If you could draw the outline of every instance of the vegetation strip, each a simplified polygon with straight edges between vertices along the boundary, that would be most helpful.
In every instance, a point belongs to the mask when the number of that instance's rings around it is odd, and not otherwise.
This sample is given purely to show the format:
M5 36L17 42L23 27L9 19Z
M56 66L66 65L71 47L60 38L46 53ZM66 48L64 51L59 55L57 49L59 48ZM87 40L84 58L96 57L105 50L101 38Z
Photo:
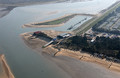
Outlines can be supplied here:
M47 27L57 27L62 26L71 19L78 15L79 15L83 16L81 15L86 16L92 16L92 17L96 15L88 14L69 14L71 15L66 15L59 18L54 19L41 22L35 23L24 24L22 27L24 28L25 27L44 27L42 28ZM85 17L85 19L86 19L86 18Z
M37 23L33 25L54 25L64 23L68 21L70 19L77 15L78 14L71 14L73 15L69 15L58 19L46 22L41 23Z

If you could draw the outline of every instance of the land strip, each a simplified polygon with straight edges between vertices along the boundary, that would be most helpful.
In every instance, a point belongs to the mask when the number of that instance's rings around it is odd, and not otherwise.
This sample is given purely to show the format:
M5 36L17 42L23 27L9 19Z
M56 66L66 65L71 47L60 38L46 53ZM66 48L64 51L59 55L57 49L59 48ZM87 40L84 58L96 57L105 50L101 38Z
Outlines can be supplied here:
M85 15L89 16L93 16L92 17L96 15L88 14L69 14L71 15L66 15L59 18L54 19L41 22L36 23L24 24L22 27L22 28L27 27L57 27L62 26L68 21L76 16L80 15L87 16Z
M75 51L61 48L60 50L57 48L53 48L57 46L58 45L49 45L49 46L45 48L42 50L42 54L46 54L50 56L54 56L58 57L61 56L65 56L69 57L83 61L95 63L100 65L108 69L113 70L119 72L120 72L120 64L109 61L108 61L105 59L101 59L97 57L94 57L93 55L80 51ZM28 46L33 49L38 50L36 51L41 52L40 47L43 48L41 47L47 43L44 39L36 38L30 38L32 37L31 33L23 33L25 34L21 34L21 36L24 41L27 45ZM55 36L61 33L64 33L62 32L54 31L54 32L58 33L51 36L50 37L54 38ZM47 32L51 32L49 30L47 31L42 31L48 35L49 35L51 34Z
M0 55L0 61L2 68L1 66L2 72L1 71L2 74L2 78L15 78L14 75L13 75L11 70L10 69L10 68L7 63L5 59L5 57L2 53L2 55Z

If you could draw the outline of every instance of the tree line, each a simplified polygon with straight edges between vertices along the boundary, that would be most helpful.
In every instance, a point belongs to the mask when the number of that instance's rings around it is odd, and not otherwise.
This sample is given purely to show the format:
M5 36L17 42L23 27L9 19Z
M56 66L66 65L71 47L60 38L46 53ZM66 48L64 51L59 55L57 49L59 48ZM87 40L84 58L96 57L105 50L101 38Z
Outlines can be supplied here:
M120 38L114 38L112 39L108 37L107 38L105 37L96 37L96 40L93 42L88 42L88 40L86 36L82 37L83 36L74 36L66 40L63 40L59 45L60 47L76 51L80 51L80 50L84 51L93 55L96 53L98 54L102 54L106 57L112 57L120 60Z

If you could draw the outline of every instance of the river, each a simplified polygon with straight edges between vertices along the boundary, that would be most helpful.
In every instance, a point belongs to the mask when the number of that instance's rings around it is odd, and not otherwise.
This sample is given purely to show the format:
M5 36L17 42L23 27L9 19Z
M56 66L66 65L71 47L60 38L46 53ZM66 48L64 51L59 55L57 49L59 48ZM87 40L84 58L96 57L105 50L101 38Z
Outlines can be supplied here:
M96 14L102 10L106 8L107 8L114 3L115 3L116 0L94 0L92 1L85 2L67 3L62 3L50 4L38 5L19 7L15 8L7 15L1 18L0 19L0 53L1 53L5 54L7 61L12 71L16 78L70 78L66 73L55 64L45 58L41 55L39 55L33 50L32 50L25 45L20 36L21 33L34 31L48 29L53 29L51 28L24 28L24 30L21 26L24 24L36 21L35 22L47 20L55 18L62 16L66 14L77 13L81 13ZM83 16L74 19L79 19L78 22L80 19L78 18L81 18L82 19L88 16ZM64 26L62 26L59 30L65 29L64 28ZM56 30L58 30L57 26L55 29ZM70 23L66 24L69 25ZM67 29L66 27L65 31ZM70 21L72 21L71 19Z

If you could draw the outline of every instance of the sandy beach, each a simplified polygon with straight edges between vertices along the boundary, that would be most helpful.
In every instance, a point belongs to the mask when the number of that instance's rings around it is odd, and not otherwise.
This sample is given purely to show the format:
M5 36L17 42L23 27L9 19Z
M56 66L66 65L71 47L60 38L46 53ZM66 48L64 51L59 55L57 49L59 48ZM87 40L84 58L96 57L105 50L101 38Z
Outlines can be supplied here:
M35 50L39 53L46 57L47 58L52 61L71 76L71 78L89 78L87 77L92 78L119 78L120 76L120 64L114 63L107 61L104 59L100 59L96 57L94 57L86 53L79 52L75 51L73 51L66 49L61 49L59 52L57 49L53 48L53 45L51 45L41 50L41 48L39 47L41 47L47 43L45 40L42 40L37 38L31 39L31 34L29 33L23 33L25 34L21 34L22 39L23 39L26 45ZM46 30L47 31L43 31L46 33L51 32ZM58 31L53 31L57 33L56 36L58 33ZM55 36L50 36L53 37Z
M10 68L7 63L5 59L5 57L2 53L2 55L0 55L0 78L15 78L10 69Z

